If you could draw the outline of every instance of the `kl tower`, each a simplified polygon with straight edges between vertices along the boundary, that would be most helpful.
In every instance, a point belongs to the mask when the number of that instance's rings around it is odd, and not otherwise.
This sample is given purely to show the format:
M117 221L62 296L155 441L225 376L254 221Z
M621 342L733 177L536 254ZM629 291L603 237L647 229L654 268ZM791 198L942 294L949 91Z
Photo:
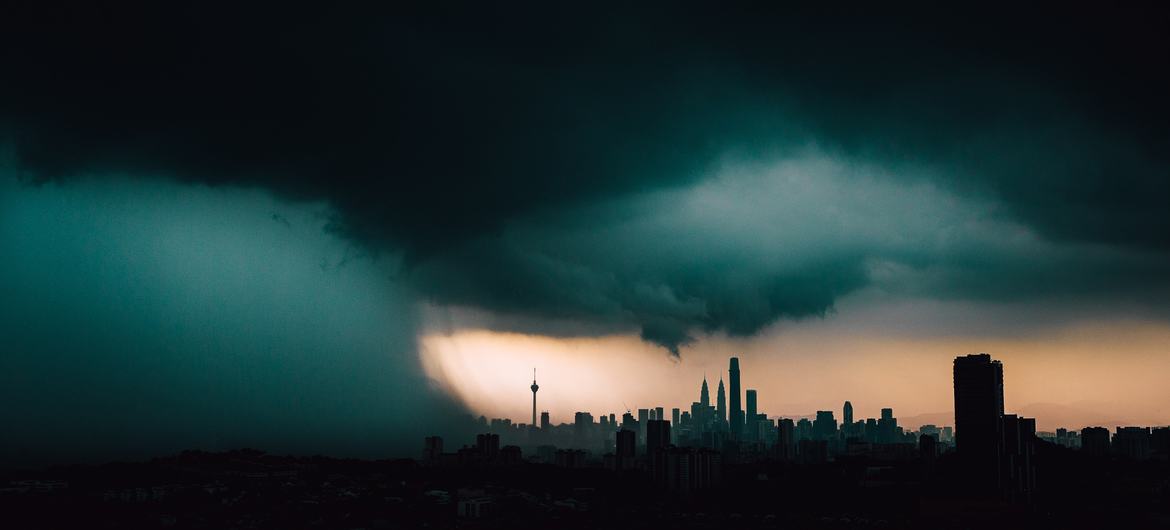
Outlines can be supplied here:
M536 370L534 367L534 377L533 382L530 388L533 394L532 417L532 421L530 425L534 428L538 427L537 421L536 394L539 388L536 382Z

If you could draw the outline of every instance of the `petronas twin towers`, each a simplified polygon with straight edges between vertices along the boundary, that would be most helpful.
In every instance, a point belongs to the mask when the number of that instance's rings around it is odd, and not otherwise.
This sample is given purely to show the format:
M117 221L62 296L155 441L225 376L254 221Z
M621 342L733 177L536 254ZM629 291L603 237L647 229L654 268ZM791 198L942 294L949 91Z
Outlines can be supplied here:
M717 399L714 419L718 427L727 427L734 438L738 438L743 431L744 423L744 411L742 407L739 360L737 357L731 357L729 368L729 376L732 395L730 401L731 409L729 418L728 409L728 401L722 377L720 377L717 389ZM704 376L700 393L699 410L707 410L710 406L710 398L708 384Z

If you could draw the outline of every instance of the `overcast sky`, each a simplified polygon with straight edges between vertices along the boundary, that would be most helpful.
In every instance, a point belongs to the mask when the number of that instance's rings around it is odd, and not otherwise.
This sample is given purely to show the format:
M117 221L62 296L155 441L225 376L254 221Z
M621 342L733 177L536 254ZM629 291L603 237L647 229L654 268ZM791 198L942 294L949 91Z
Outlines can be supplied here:
M381 13L329 8L146 5L43 10L34 2L0 18L0 306L1 420L15 428L2 447L17 459L97 459L249 444L273 450L371 455L414 452L423 433L448 429L466 413L516 414L491 389L515 386L510 376L468 378L477 366L567 365L566 347L594 368L677 371L679 386L645 385L676 402L640 405L687 406L703 371L740 352L763 372L798 366L824 380L849 381L867 365L900 359L909 367L885 375L930 381L926 397L853 383L778 389L758 382L765 413L803 415L859 393L923 415L948 411L949 359L983 348L1035 374L1062 366L1060 384L1036 389L1045 379L1022 377L1018 405L1060 405L1071 423L1125 418L1166 424L1168 395L1124 391L1124 377L1101 378L1102 362L1136 378L1164 365L1170 321L1170 115L1165 12L859 10L747 9L694 5L610 9L536 6L395 7ZM564 407L611 408L632 383L619 378L571 382L558 385ZM1091 401L1131 412L1105 418Z

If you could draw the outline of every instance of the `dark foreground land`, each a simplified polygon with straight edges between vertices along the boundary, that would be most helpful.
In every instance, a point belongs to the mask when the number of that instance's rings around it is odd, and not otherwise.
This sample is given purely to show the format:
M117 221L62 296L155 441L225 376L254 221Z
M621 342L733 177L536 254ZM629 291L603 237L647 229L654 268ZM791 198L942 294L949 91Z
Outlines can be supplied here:
M0 528L337 528L342 529L441 528L935 528L1170 528L1170 466L1164 461L1133 462L1116 459L1090 459L1059 447L1046 446L1038 454L1037 488L1031 501L1009 502L963 490L963 481L946 455L927 473L918 461L884 462L845 459L817 465L768 462L724 466L719 486L686 495L661 490L644 470L612 471L601 468L570 469L544 464L489 465L426 467L412 460L368 461L274 456L250 450L215 453L191 452L143 463L0 472Z

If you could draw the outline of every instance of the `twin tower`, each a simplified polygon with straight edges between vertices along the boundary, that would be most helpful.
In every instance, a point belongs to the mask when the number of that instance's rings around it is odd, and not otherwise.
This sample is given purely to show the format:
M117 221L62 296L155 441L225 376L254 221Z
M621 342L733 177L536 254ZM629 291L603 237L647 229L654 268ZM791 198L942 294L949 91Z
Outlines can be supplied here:
M746 422L745 411L742 404L741 375L738 357L731 357L729 365L730 395L730 416L728 412L728 405L722 378L720 378L717 396L717 403L714 411L716 424L727 424L728 430L733 438L739 438L744 431ZM697 419L702 412L710 409L710 398L707 382L704 377L701 388L699 406L694 415ZM754 408L754 390L748 390L749 408ZM708 413L703 416L710 417Z

